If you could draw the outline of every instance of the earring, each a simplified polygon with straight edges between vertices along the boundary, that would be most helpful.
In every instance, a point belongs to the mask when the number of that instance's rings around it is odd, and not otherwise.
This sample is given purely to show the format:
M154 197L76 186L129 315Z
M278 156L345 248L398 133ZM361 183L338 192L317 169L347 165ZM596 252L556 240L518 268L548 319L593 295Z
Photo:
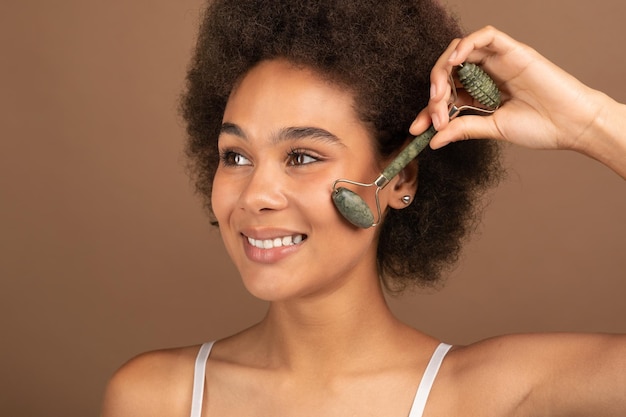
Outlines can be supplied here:
M407 205L411 202L411 197L410 195L406 195L401 198L401 199L404 204Z

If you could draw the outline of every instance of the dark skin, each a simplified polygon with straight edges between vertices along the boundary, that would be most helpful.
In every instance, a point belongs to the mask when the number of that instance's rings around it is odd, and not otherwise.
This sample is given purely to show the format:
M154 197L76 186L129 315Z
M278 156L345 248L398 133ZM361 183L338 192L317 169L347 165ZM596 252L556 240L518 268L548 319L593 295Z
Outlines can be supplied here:
M278 61L264 62L249 73L230 99L223 120L241 128L220 136L220 145L230 152L229 163L219 168L215 180L214 205L226 246L250 292L271 302L268 314L259 324L216 343L208 364L203 415L306 416L406 416L424 369L439 341L396 320L386 305L375 265L376 234L374 229L356 230L344 224L328 199L315 199L330 187L326 177L368 176L372 161L383 164L371 150L343 133L357 129L349 92L325 84L315 72ZM625 106L583 85L527 47L492 28L486 28L452 43L432 71L433 97L428 108L418 116L411 129L416 133L435 119L440 131L431 144L435 147L468 137L490 137L532 147L576 150L601 161L624 177L626 170ZM424 416L624 416L626 407L626 335L573 334L527 334L493 338L466 346L455 346L444 361L428 401ZM143 354L123 366L109 383L102 416L189 416L193 365L198 346ZM481 62L487 71L500 76L498 82L507 99L494 116L440 121L447 99L444 87L451 67L465 60ZM306 125L325 129L339 139L339 144L308 137L297 141L301 154L284 156L294 143L274 140L279 127ZM291 248L253 249L245 246L241 233L260 241L272 234L305 234L304 244ZM380 194L383 207L400 207L400 197L415 190L414 174L405 171ZM543 94L546 87L537 81L543 79L567 89L590 105L579 107L580 113L558 112L564 95ZM275 109L298 109L300 99L336 102L336 107L316 106L308 113ZM300 205L301 182L308 181L309 204ZM357 234L359 239L351 248L340 242ZM319 268L306 260L317 255ZM332 223L334 232L324 229L324 222ZM537 129L528 132L529 119ZM521 118L528 121L520 125L512 120ZM262 191L260 184L273 184ZM280 222L281 229L269 226ZM334 258L333 268L325 267Z

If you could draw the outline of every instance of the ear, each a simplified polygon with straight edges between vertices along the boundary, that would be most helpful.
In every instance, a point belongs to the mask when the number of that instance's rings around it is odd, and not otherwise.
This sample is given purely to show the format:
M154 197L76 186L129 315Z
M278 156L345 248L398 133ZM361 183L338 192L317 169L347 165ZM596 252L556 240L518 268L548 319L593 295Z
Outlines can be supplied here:
M395 209L402 209L408 206L414 199L416 194L418 183L418 164L417 159L413 159L404 169L403 168L389 185L390 189L388 205ZM403 199L409 196L410 200L407 202Z

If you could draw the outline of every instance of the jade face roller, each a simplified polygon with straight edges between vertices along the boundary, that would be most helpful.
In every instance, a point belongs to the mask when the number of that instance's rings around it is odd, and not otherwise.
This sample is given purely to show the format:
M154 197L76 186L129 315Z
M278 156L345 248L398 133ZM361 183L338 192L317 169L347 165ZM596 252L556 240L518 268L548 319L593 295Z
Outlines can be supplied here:
M349 222L358 227L367 228L378 225L382 217L379 199L379 192L427 146L436 132L432 124L427 130L413 139L382 172L372 183L362 183L344 179L338 179L333 184L332 199L337 209ZM493 80L477 65L470 63L463 63L457 69L457 74L461 83L470 96L486 107L483 108L466 105L458 107L454 103L457 98L456 89L451 75L450 80L452 95L449 106L449 118L452 119L457 116L463 111L468 110L485 114L493 113L500 104L500 93ZM376 186L375 198L377 213L377 220L366 203L355 191L337 185L341 183L365 187Z

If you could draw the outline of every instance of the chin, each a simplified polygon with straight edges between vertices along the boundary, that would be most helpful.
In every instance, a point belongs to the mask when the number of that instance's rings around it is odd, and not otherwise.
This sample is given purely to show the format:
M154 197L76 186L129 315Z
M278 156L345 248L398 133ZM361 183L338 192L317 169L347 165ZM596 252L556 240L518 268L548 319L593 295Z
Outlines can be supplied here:
M251 295L258 299L269 302L280 302L292 300L310 295L320 291L319 285L314 287L305 284L303 279L294 280L294 276L287 277L274 275L270 276L258 276L242 275L243 285Z

